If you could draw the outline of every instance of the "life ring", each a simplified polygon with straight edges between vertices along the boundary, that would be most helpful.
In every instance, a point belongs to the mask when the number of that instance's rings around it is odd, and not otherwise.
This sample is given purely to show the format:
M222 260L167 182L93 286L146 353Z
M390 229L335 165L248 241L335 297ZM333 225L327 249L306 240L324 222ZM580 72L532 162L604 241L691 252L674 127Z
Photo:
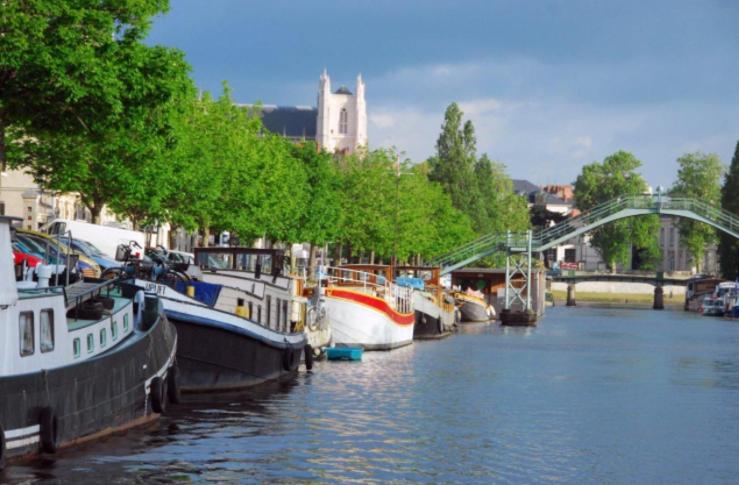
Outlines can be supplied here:
M58 448L58 420L51 407L46 407L41 410L39 418L40 438L41 449L47 453L55 453Z
M0 471L4 470L5 466L6 446L4 429L0 424Z
M164 412L166 405L166 399L164 383L160 377L154 377L150 383L150 394L151 406L153 411L160 414Z
M299 350L297 353L294 349L288 347L283 354L283 369L286 371L291 371L294 369L296 361L296 356L300 355L299 354Z
M303 351L304 351L304 357L306 369L309 371L312 370L313 366L314 359L313 350L312 346L310 344L306 344Z
M167 396L170 402L175 404L180 403L181 398L181 394L178 381L178 368L176 363L170 367L167 376Z

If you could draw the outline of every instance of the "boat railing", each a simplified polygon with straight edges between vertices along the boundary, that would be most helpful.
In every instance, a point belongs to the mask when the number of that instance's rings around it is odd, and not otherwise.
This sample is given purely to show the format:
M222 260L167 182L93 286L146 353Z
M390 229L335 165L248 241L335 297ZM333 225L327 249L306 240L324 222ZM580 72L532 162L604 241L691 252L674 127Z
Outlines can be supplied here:
M349 268L323 266L318 269L317 280L327 286L350 287L354 289L360 289L364 292L383 299L390 304L392 308L401 313L411 313L413 308L412 297L412 288L398 286L383 276L368 272Z

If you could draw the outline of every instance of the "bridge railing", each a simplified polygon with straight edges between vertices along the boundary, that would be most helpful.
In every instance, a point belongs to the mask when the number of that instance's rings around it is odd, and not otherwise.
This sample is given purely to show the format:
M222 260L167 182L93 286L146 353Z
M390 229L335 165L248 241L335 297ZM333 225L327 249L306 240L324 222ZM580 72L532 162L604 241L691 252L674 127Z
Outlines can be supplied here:
M626 209L634 209L645 210L657 214L667 210L691 212L716 226L729 230L739 237L739 217L719 208L698 200L681 197L672 197L658 194L652 195L626 196L611 200L598 205L574 218L570 218L553 226L534 232L532 239L532 250L537 251L557 241L564 241L576 233ZM513 233L509 234L491 233L463 245L451 252L435 259L431 263L444 267L452 266L476 257L483 257L498 251L505 251L512 248L526 248L526 233Z

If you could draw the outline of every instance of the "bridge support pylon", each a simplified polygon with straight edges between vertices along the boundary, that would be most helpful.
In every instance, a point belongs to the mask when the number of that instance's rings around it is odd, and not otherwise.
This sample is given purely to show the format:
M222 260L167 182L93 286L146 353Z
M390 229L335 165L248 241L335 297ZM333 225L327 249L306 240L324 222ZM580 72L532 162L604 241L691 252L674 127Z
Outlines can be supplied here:
M654 292L653 309L658 310L664 310L664 291L662 285L659 284L655 286Z
M539 315L532 308L532 239L532 231L527 231L526 248L521 248L512 244L510 230L507 234L506 280L505 285L505 304L500 314L501 324L511 326L535 326ZM514 277L520 282L520 286L513 285Z
M576 300L575 283L573 282L569 282L567 286L567 299L566 306L576 306Z

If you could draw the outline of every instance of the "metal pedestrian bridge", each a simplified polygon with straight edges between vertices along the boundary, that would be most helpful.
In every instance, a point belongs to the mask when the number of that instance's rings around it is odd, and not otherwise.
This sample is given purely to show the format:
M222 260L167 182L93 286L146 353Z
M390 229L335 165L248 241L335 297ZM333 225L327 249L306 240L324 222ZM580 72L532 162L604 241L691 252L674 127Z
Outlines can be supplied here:
M626 196L605 202L580 215L544 229L522 233L494 233L486 235L459 247L449 253L430 262L434 265L439 266L443 275L468 265L485 257L498 253L506 254L506 308L510 310L510 305L517 301L527 310L531 309L529 291L525 300L521 297L529 284L531 273L531 259L533 253L540 253L599 227L621 219L654 214L679 217L702 222L739 239L739 217L720 208L695 199L666 196L658 193L654 195ZM515 288L511 282L515 277L524 279L523 287Z

